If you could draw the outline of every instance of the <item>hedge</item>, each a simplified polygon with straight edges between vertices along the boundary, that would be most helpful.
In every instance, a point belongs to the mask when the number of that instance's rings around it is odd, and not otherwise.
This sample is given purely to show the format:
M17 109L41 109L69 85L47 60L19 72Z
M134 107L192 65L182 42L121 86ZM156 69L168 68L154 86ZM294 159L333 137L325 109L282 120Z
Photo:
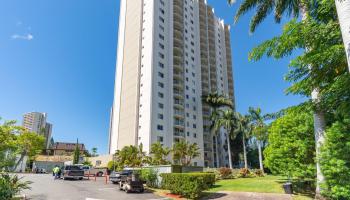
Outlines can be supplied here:
M202 191L209 189L215 182L215 174L211 173L163 173L162 175L161 173L162 180L161 185L163 189L169 190L174 194L178 194L183 196L187 198L194 199L195 199L201 196Z

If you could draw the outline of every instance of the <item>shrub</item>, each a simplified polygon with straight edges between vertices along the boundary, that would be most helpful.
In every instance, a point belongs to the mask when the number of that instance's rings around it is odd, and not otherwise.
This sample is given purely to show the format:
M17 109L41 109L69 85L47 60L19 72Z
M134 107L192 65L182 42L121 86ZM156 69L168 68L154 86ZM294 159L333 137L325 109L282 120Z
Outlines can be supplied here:
M175 194L179 194L187 198L193 199L197 199L201 195L202 191L206 190L210 187L215 183L215 174L213 173L164 173L166 174L161 174L162 179L162 183L161 184L163 189L166 189L171 191L171 193Z
M225 179L230 178L232 174L232 170L229 168L221 167L223 168L219 168L220 177L221 179Z
M320 161L321 165L321 169L325 177L325 181L323 185L323 194L330 199L337 199L341 200L350 199L350 119L345 119L335 123L326 131L326 138L325 143L321 150L321 157Z
M251 177L251 173L249 169L247 168L241 168L239 172L239 177L244 178Z
M30 189L29 184L32 183L28 181L22 182L20 177L19 179L17 175L14 175L12 176L6 173L0 173L0 200L5 200L12 199L12 198L23 190L26 189Z
M261 169L256 169L255 171L254 169L254 174L258 177L264 177L265 175Z
M158 172L154 169L150 168L152 169L142 169L141 172L141 179L147 183L145 184L149 187L153 188L157 188L158 186Z

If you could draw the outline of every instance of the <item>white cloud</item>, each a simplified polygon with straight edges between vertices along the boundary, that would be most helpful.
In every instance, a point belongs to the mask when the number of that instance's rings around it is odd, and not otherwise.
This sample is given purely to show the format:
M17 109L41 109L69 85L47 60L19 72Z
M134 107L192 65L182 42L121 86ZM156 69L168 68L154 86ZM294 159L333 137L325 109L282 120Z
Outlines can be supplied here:
M29 41L34 39L34 36L31 34L23 35L15 34L10 37L13 39L28 40Z

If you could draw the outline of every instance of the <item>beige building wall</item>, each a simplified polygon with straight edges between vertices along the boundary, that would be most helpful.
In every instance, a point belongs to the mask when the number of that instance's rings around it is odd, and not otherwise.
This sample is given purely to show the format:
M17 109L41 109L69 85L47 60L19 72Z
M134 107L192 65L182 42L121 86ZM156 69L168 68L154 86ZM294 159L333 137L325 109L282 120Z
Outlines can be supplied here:
M118 64L117 68L122 69L117 71L117 78L116 82L121 81L115 84L121 91L115 100L114 105L118 105L114 107L115 113L120 116L113 116L114 120L119 120L113 126L113 132L115 132L111 138L112 147L109 152L112 153L116 150L128 145L133 145L137 144L138 116L139 85L140 57L141 46L142 0L123 0L122 3L121 9L126 13L123 18L125 26L123 33L119 33L119 36L123 36L119 40L120 43L118 47L118 58Z

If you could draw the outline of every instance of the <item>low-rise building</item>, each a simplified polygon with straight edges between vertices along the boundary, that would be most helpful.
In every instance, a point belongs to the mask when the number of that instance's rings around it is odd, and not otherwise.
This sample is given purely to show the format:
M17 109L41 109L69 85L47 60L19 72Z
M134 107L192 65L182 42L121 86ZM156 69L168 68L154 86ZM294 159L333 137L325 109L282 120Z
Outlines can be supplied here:
M59 142L55 142L53 146L52 147L51 151L53 155L69 155L67 156L73 155L76 148L77 143L71 143ZM83 144L78 144L78 145L80 152L81 155L85 153L86 152L85 145Z
M96 168L106 168L109 162L113 160L113 156L112 154L108 154L106 155L102 155L95 157L89 157L84 159L90 161L93 167Z

